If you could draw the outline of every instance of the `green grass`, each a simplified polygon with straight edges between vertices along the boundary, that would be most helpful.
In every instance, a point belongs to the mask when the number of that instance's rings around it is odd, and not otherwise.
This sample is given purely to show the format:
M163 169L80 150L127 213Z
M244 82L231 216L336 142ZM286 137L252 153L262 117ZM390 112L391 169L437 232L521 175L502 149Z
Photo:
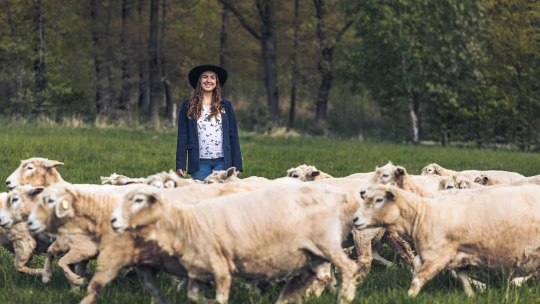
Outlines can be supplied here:
M540 174L540 161L537 154L485 149L466 149L387 144L317 138L292 138L284 139L250 135L241 138L245 172L241 176L257 175L272 178L284 176L288 168L307 163L337 177L359 172L367 172L390 161L403 166L412 174L418 174L425 165L435 162L447 168L456 170L471 169L499 169L519 172L527 176ZM114 172L133 177L147 176L163 170L174 169L176 134L143 130L45 127L8 125L0 127L0 179L4 180L19 164L20 160L32 157L43 157L59 160L66 164L58 169L65 180L74 183L99 183L99 176L107 176ZM504 277L489 276L489 289L472 299L467 298L456 281L447 274L441 273L425 286L418 297L413 299L406 297L412 275L401 267L387 269L374 263L373 269L364 283L358 286L356 303L534 303L540 300L540 284L533 281L520 288L509 286ZM47 285L41 284L41 279L17 273L12 264L13 255L0 248L0 303L77 303L84 295L84 291L79 293L70 292L69 284L55 263L52 282ZM115 279L105 290L97 303L149 303L152 299L142 289L135 278ZM239 287L233 287L230 303L270 303L276 300L280 289L274 287L258 301L253 294ZM160 288L172 304L189 302L184 291L177 292L169 283L167 275L160 274L159 279ZM308 298L307 303L336 303L336 296L326 292L320 299ZM32 267L40 267L43 263L43 257L39 256L31 262ZM390 259L394 258L393 253L385 246L383 254ZM96 263L90 263L91 271Z

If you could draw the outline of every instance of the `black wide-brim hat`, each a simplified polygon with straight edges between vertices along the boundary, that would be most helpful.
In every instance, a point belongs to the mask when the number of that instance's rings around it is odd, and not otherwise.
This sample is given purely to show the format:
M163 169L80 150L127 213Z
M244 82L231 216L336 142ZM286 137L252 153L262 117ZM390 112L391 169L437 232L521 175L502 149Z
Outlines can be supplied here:
M193 88L195 89L196 87L201 74L207 71L211 71L215 72L219 80L220 86L224 86L226 82L228 77L228 73L225 69L218 66L212 65L202 65L194 67L190 72L189 71L188 78L190 83Z

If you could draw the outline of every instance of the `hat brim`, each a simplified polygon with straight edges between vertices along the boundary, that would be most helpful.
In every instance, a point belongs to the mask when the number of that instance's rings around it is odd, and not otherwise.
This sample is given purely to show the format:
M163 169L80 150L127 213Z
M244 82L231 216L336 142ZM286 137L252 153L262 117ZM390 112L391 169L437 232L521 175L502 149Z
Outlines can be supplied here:
M201 65L196 67L195 67L189 72L188 77L189 82L191 86L195 89L196 87L201 74L204 72L209 71L215 72L219 80L220 86L224 86L226 82L228 77L228 73L225 69L218 66L212 65Z

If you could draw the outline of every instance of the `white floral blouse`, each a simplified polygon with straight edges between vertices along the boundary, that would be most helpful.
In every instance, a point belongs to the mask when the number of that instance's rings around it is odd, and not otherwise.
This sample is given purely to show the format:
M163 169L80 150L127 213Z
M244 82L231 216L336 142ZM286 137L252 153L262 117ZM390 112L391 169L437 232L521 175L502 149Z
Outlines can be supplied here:
M210 111L210 105L203 105L203 107L201 115L197 122L199 143L199 154L201 159L212 159L224 157L222 145L222 130L221 113L209 119Z

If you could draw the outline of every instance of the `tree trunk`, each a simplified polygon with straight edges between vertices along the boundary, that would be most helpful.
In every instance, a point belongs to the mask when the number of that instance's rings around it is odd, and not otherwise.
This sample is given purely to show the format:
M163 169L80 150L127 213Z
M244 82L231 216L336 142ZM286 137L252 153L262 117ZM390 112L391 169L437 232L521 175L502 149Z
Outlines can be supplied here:
M298 75L298 64L297 60L298 44L299 15L299 0L295 0L294 16L295 16L294 24L293 45L293 52L291 60L292 71L291 88L290 106L289 115L289 119L287 129L288 131L294 129L295 119L296 97L296 87Z
M22 115L22 105L23 107L21 94L22 86L22 75L20 65L19 47L19 43L17 39L15 24L11 12L11 8L9 0L5 0L5 4L8 15L8 21L10 26L12 38L14 46L15 64L15 84L16 92L15 113L18 120Z
M150 95L150 104L149 119L150 123L153 128L159 128L159 110L161 98L161 88L159 72L158 51L158 35L159 13L159 0L151 0L150 17L150 32L148 50L149 58L149 73Z
M327 12L327 8L325 0L313 0L316 9L317 25L317 35L319 40L319 44L321 52L321 58L318 65L318 68L321 75L321 82L319 86L316 103L316 120L318 132L325 136L329 134L328 125L328 120L327 116L328 110L328 101L333 79L333 53L335 46L340 40L342 36L352 25L352 21L348 21L335 37L335 42L332 42L330 37L328 35Z
M38 116L42 116L44 114L43 103L45 102L47 85L47 81L45 73L45 32L44 30L45 20L43 16L42 4L42 0L33 1L34 5L35 13L33 17L33 21L37 35L36 36L34 50L37 55L35 62L34 60L35 80L35 90L37 98L37 108Z
M102 82L101 78L103 73L103 61L98 51L100 48L100 39L97 26L99 21L98 8L98 0L90 0L91 6L91 15L93 23L92 26L92 34L94 57L94 64L96 77L95 82L95 100L97 115L100 115L104 113L106 107L103 98L103 93Z
M276 38L275 5L274 0L255 0L261 20L261 35L250 26L242 14L235 9L230 0L219 0L232 12L233 12L243 27L255 38L261 43L262 56L265 70L265 85L267 93L268 106L270 110L272 126L275 129L279 127L279 95L277 81L276 52L277 54Z
M411 119L413 134L413 140L412 140L414 144L418 144L419 142L419 123L417 115L415 109L415 105L413 93L409 91L408 94L408 106L409 112Z
M108 83L107 82L106 103L108 108L107 111L110 119L114 121L118 119L115 108L116 94L114 88L115 83L115 79L113 71L114 59L112 46L111 39L111 32L110 28L111 24L111 15L112 5L107 5L107 21L105 24L105 29L106 49L105 53L106 71Z
M263 17L262 30L263 33L262 38L262 48L265 70L265 81L267 92L268 105L270 110L272 125L273 129L279 128L279 96L277 78L277 54L276 33L275 10L275 5L274 0L265 0L259 7Z
M138 61L139 65L139 70L138 74L139 78L139 101L138 106L145 109L149 108L150 100L149 96L148 79L148 60L146 59L145 52L140 51L138 55L139 59ZM138 0L137 10L138 14L139 24L139 33L144 33L143 12L144 8L145 0ZM141 38L145 36L141 35L140 34L137 49L142 50L146 43L146 39Z
M162 76L161 81L163 82L164 96L166 107L165 114L165 118L172 121L173 117L172 115L173 109L173 104L172 97L170 91L167 68L166 64L167 64L165 49L165 40L167 29L167 17L169 5L168 4L168 0L163 0L162 6L163 10L162 20L161 24L160 49L160 55L162 72Z
M122 83L120 96L119 101L119 108L125 109L129 108L131 92L132 87L131 84L131 73L132 59L133 53L131 50L131 44L128 38L127 31L128 21L131 15L132 5L131 0L122 0L122 25L120 45L122 56L121 71L122 69Z
M225 5L223 5L222 18L222 22L220 36L220 66L227 70L228 64L227 60L228 54L227 55L228 43L227 28L229 20L229 11ZM226 99L229 97L230 93L229 87L222 87L222 98Z

